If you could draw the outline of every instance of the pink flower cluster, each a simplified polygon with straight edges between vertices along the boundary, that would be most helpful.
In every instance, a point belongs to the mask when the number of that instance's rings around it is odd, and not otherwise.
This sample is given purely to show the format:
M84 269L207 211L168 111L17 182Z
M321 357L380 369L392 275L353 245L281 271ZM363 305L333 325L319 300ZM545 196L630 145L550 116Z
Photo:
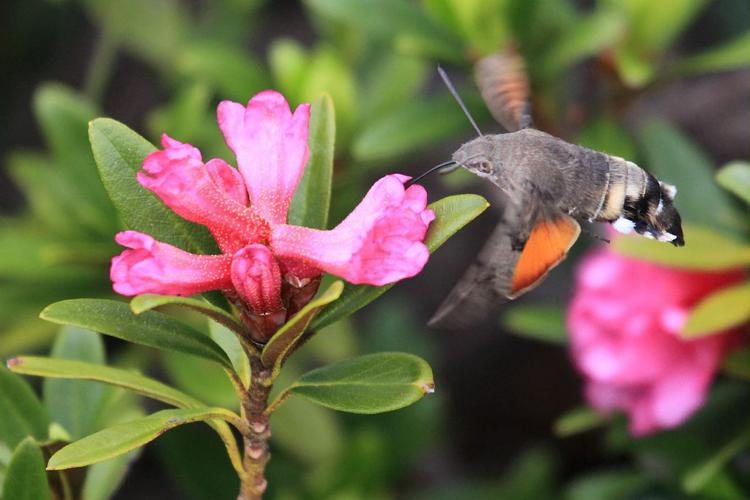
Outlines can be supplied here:
M704 402L709 386L727 351L734 344L733 332L724 332L687 341L679 336L690 310L703 298L712 292L743 279L744 273L740 271L718 272L697 272L672 269L621 256L609 251L598 251L584 260L579 269L576 293L568 314L568 321L573 361L586 380L585 393L590 405L604 413L620 410L628 413L630 432L635 436L642 436L658 430L676 427L689 418Z
M380 286L413 276L422 270L430 254L422 241L435 214L426 207L427 193L420 185L403 188L408 176L388 175L376 182L353 212L333 230L319 230L286 224L289 206L308 159L309 104L302 104L292 113L282 94L269 90L258 94L246 105L225 101L218 106L218 123L227 143L237 158L238 170L217 158L204 163L198 149L163 135L162 150L152 153L143 161L143 169L137 176L139 183L156 194L166 205L183 218L208 228L221 249L221 255L195 255L135 231L123 231L116 236L116 241L128 249L112 259L111 274L114 291L124 295L154 293L170 295L190 295L212 290L221 290L241 308L245 320L252 326L254 339L262 342L313 296L323 272L328 272L354 283Z

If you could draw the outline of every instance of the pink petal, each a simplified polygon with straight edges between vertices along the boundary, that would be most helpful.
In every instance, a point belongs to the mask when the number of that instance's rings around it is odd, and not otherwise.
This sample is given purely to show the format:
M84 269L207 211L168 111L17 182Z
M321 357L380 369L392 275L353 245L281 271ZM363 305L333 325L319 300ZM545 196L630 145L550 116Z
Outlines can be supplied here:
M164 135L162 141L165 150L154 152L147 156L143 163L143 171L137 174L138 181L159 196L165 204L185 219L206 226L212 233L224 252L231 253L250 243L262 241L267 237L268 225L260 216L242 202L247 197L238 183L240 174L220 160L211 160L207 166L202 163L200 152L191 145L181 143Z
M309 156L308 133L310 104L302 104L292 113L284 97L276 91L268 90L255 95L245 107L237 103L224 101L219 104L217 112L219 126L228 145L236 155L240 171L245 180L252 204L260 215L273 224L282 224L286 222L288 208Z
M230 166L224 161L220 159L211 159L205 166L213 183L230 198L236 201L243 206L248 206L248 197L245 185L242 177L238 170Z
M287 225L275 226L272 230L271 245L275 253L280 256L296 259L357 284L368 284L380 286L413 276L422 270L430 254L423 242L429 224L434 218L434 213L426 207L426 191L421 186L415 185L405 190L402 183L409 177L394 175L389 175L376 182L362 201L347 218L331 231L323 231Z
M115 239L120 245L130 248L112 259L110 274L115 292L129 296L147 293L155 293L167 295L190 295L216 289L226 289L231 287L230 271L231 257L223 255L219 256L195 255L170 245L156 241L148 235L134 231L125 231L117 234Z
M245 303L249 305L253 312L258 315L263 315L281 310L283 306L281 300L281 277L279 267L271 251L264 245L254 244L241 249L232 257L231 270L231 278L234 288Z

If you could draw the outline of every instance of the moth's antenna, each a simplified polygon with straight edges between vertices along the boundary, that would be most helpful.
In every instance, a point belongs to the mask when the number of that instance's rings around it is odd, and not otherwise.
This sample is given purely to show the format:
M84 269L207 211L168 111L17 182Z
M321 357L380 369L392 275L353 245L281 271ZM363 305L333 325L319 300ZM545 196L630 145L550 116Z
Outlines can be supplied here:
M414 178L406 182L405 185L407 188L421 179L433 172L454 164L457 163L452 160L448 160L437 165L431 168L425 172Z
M480 130L474 119L468 110L465 104L457 92L451 81L449 77L442 67L438 65L437 70L440 76L450 92L461 108L464 113L479 136L484 136Z

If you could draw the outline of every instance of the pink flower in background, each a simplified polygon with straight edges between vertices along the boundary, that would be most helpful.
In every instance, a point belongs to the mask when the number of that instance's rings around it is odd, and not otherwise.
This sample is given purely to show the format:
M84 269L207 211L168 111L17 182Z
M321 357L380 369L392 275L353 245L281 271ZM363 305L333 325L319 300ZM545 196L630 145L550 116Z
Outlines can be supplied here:
M139 183L156 194L163 202L183 218L207 227L219 245L223 255L194 255L135 231L118 233L116 241L129 249L112 259L111 274L114 291L124 295L155 293L169 295L187 295L219 289L238 305L256 340L263 341L315 294L322 272L328 272L352 282L380 286L413 276L422 270L430 254L422 241L435 214L426 207L427 195L422 186L403 187L409 176L389 175L377 181L350 215L333 230L319 230L286 224L288 209L309 155L308 140L309 104L302 104L292 113L282 94L269 90L257 94L246 106L226 101L220 103L217 111L219 127L238 161L238 170L217 158L204 163L198 149L163 135L162 149L145 158L142 171L137 174Z
M691 308L712 292L743 279L744 273L740 271L718 272L697 272L673 269L621 256L610 251L597 251L584 260L578 271L576 293L568 313L568 327L571 337L571 353L575 364L586 380L585 390L586 398L593 407L604 413L620 410L628 414L630 432L635 436L642 436L659 430L676 427L689 418L703 403L712 379L729 347L733 344L733 333L721 333L691 340L683 340L679 335Z

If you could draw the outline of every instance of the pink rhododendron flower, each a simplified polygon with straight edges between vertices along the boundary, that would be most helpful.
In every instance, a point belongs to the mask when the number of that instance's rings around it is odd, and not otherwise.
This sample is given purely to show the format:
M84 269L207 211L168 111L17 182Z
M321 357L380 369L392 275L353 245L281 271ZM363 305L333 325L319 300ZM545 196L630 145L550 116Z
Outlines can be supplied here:
M427 195L423 187L416 185L405 188L406 175L388 175L376 182L351 214L333 230L319 230L286 224L289 206L309 155L308 138L310 104L302 104L292 113L282 94L269 90L257 94L246 106L226 101L218 104L218 123L227 143L236 156L239 170L216 158L204 163L198 149L163 135L162 149L147 156L137 177L140 184L152 191L168 206L183 218L208 227L222 251L221 255L194 255L135 231L127 231L117 234L116 241L129 248L112 259L111 277L115 291L124 295L148 293L187 295L218 289L240 307L245 322L251 326L253 337L262 342L315 295L323 271L353 282L380 286L413 276L423 268L430 254L422 241L435 214L426 207Z
M712 379L734 338L732 331L689 340L682 339L679 335L691 308L710 293L743 279L744 273L740 271L718 272L698 272L673 269L621 256L611 251L598 251L583 260L578 272L576 293L568 313L568 326L571 336L571 352L575 364L586 380L585 395L591 406L605 413L620 410L628 414L630 432L635 436L642 436L658 430L676 427L689 418L703 403Z

